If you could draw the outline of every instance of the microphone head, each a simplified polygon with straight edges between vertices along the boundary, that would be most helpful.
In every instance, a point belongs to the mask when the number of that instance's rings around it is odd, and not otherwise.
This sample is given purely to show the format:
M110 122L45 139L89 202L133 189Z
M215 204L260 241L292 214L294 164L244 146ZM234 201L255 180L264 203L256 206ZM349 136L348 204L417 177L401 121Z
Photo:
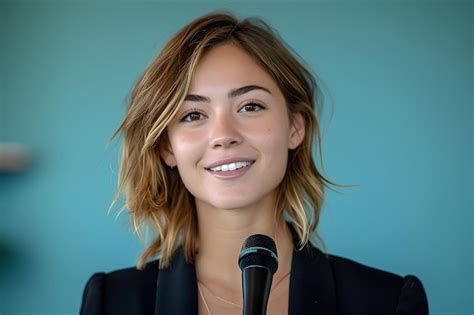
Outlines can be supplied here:
M278 267L278 259L276 247L275 242L269 237L265 235L261 234L252 235L245 240L242 247L239 258L239 266L242 271L250 267L260 267L265 268L269 270L273 273L275 273Z

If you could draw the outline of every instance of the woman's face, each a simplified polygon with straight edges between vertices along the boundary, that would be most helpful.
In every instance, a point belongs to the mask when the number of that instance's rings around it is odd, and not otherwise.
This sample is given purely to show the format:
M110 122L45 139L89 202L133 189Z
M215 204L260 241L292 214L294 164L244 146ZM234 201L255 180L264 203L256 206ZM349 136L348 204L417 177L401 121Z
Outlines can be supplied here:
M285 173L288 157L288 150L296 148L302 141L304 136L304 123L300 114L292 115L291 125L283 95L274 81L245 51L232 44L224 44L213 48L206 53L198 65L192 79L189 92L177 115L167 128L169 148L160 148L161 156L169 166L177 166L179 173L186 187L196 200L196 204L219 209L236 209L254 206L273 197L275 190L282 180Z

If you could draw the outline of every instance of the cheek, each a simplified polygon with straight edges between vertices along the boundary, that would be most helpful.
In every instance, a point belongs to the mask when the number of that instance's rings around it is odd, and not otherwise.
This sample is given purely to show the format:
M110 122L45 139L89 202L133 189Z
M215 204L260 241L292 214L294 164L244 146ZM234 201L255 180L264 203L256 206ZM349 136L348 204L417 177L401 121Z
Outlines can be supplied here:
M272 120L274 121L263 122L253 126L247 126L246 131L246 136L252 143L256 144L265 151L271 153L280 154L288 150L288 138L289 134L288 125L286 121L276 120Z
M252 146L253 146L260 152L263 169L263 172L266 174L268 182L280 184L286 172L288 160L288 136L289 132L284 120L276 124L274 119L273 123L261 124L259 127L255 126L252 130L248 130L248 138Z
M179 132L174 133L170 133L169 137L171 146L179 167L183 166L189 161L195 162L194 157L199 155L202 150L203 144L203 137L197 132Z

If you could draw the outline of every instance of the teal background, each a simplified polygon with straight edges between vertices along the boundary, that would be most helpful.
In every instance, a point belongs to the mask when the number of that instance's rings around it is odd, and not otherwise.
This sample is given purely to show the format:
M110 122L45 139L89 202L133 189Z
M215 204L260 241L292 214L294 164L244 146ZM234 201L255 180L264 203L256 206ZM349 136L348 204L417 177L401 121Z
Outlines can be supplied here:
M27 144L33 152L33 163L22 172L0 175L0 243L7 244L0 257L0 314L5 315L34 314L78 314L84 283L94 271L107 271L134 265L142 246L127 224L127 214L107 216L107 210L116 188L118 165L118 142L107 147L107 141L124 116L127 95L133 83L172 34L195 17L214 9L231 9L240 16L257 15L266 19L322 79L328 91L323 129L323 152L327 175L337 183L361 185L357 188L341 189L343 194L328 193L321 220L320 231L330 253L347 257L368 265L403 275L415 274L422 280L428 295L431 315L465 315L474 313L473 234L473 50L473 3L454 1L333 1L164 2L154 1L47 2L31 1L0 1L0 141L12 141Z

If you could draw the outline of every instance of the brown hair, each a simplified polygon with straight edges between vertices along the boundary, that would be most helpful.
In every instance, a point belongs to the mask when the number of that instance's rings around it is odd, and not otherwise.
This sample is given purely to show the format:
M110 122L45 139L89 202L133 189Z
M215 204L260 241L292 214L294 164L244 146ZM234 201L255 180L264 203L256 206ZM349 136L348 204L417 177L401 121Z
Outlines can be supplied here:
M306 245L312 235L324 245L316 232L324 196L324 187L331 188L328 184L344 187L333 183L321 175L312 158L312 142L317 142L323 169L319 114L322 108L317 98L321 99L315 77L308 68L304 66L272 29L262 19L248 18L238 21L231 13L221 12L199 17L178 31L169 41L146 69L133 87L127 114L111 140L121 132L124 136L118 188L110 207L115 204L121 193L125 192L125 205L129 211L132 224L139 237L143 240L143 228L151 228L153 239L140 256L136 267L142 269L148 260L159 255L161 268L168 266L173 255L179 246L183 246L186 260L192 262L197 251L197 220L193 197L186 189L176 169L168 168L160 157L158 144L166 138L166 127L176 114L188 91L192 77L198 63L206 51L219 44L232 42L248 53L274 80L282 91L290 113L301 113L305 122L305 137L301 145L295 150L290 150L286 174L278 189L275 220L283 220L286 215L298 235L300 248Z

